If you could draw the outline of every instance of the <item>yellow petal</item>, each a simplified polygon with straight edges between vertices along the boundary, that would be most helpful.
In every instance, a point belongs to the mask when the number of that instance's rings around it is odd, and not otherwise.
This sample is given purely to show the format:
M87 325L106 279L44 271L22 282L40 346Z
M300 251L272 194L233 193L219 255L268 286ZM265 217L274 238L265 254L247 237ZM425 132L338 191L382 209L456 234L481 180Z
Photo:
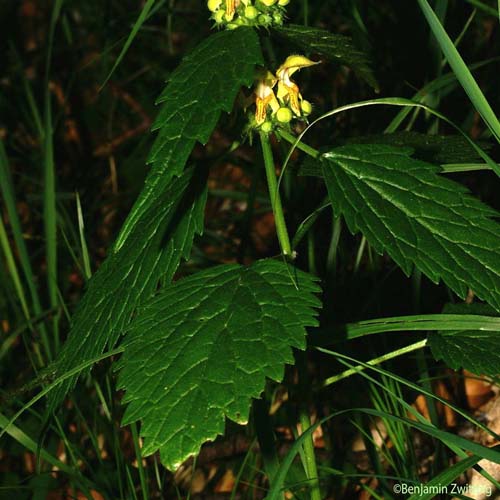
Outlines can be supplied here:
M255 120L258 125L262 124L267 118L267 114L268 106L270 106L272 110L273 114L280 108L280 106L272 89L271 92L264 97L256 96L256 109Z
M288 84L282 81L279 81L277 94L278 98L288 104L296 115L299 116L301 115L301 109L299 100L301 96L300 97L300 92L298 87L295 83L291 82Z
M298 93L291 92L289 95L290 102L289 103L291 108L296 115L299 116L301 115L301 109L299 101L299 93L297 92Z
M277 73L278 77L282 78L282 76L285 72L289 75L291 75L302 68L309 67L314 65L319 64L319 62L315 62L302 55L289 55L283 64L278 68Z
M226 19L230 22L233 18L235 13L236 7L236 0L226 0Z
M273 114L277 112L280 107L280 105L274 93L274 91L271 96L271 98L268 105L271 106L271 107Z
M257 124L260 125L265 122L267 115L267 105L264 98L257 97L256 100L256 108L255 119Z
M278 85L277 94L278 99L285 99L288 95L288 90L287 88L282 81L279 81Z

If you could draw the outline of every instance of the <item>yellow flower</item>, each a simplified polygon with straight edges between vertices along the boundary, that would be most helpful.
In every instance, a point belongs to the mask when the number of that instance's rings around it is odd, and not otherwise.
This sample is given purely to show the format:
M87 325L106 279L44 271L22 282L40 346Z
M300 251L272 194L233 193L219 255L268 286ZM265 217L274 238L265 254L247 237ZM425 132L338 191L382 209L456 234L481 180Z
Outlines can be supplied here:
M236 11L236 7L239 5L240 1L238 0L226 0L226 16L225 16L228 21L232 21L234 17L234 15Z
M273 89L277 81L276 77L267 70L260 75L255 92L256 100L255 99L256 107L256 111L255 118L257 125L260 125L266 121L268 108L270 106L274 114L280 107L280 106Z
M298 85L289 78L297 71L303 68L318 64L318 62L315 62L303 56L297 55L290 55L278 69L276 74L278 78L278 86L277 97L285 103L289 105L292 110L297 116L301 116L301 109L300 102L302 99Z

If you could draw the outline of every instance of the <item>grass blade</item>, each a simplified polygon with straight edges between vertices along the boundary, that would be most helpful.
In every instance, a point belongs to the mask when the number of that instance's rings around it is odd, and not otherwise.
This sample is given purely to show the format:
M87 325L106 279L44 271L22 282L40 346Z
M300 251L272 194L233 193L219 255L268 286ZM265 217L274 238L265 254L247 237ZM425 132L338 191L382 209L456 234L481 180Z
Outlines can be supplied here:
M366 363L362 362L351 357L330 351L322 350L336 356L338 361L350 368L354 367L352 362L374 371L416 391L421 393L430 399L438 401L450 408L470 422L488 434L492 435L495 440L498 440L498 435L491 429L469 415L458 407L428 390L410 381L378 367L372 367ZM382 382L373 378L366 373L360 372L361 376L382 389L390 395L398 400L400 405L406 409L408 415L412 415L419 423L436 431L441 432L435 425L431 423L412 406L407 403L400 395L395 394ZM432 436L440 440L454 452L459 457L463 459L467 458L467 454L464 450L473 451L468 446L461 447L454 442L446 439L448 433L444 432L444 439L440 437L432 432L427 432ZM500 487L495 479L489 474L487 470L483 469L480 473L491 482L498 487ZM474 453L484 458L482 453ZM498 451L500 447L496 446L494 450Z
M440 22L427 0L417 0L441 48L457 78L466 92L475 108L481 116L496 139L500 143L500 122L470 71Z
M455 73L451 72L440 76L423 86L412 98L413 101L418 102L425 103L425 99L427 95L440 91L441 94L447 93L454 89L457 84ZM384 133L392 133L396 131L406 117L411 113L412 109L410 108L405 108L400 111L386 128ZM474 71L494 62L498 62L500 58L496 57L472 64L469 66L470 71Z
M45 77L44 116L43 161L43 178L44 182L43 205L43 214L45 238L45 249L47 265L47 280L50 308L56 308L58 304L58 289L57 285L58 277L57 254L57 225L56 202L55 167L53 143L53 130L51 96L50 82L49 80L55 29L60 15L64 0L56 0L52 12L48 38ZM58 328L59 314L55 313L53 321L54 352L58 352L60 340Z
M50 392L66 380L67 380L94 364L123 352L123 347L119 347L115 349L95 357L67 371L61 375L52 382L46 386L20 409L9 421L2 425L3 429L0 433L0 440L4 434L9 432L17 419L27 410L44 397ZM44 379L40 379L42 384Z
M79 195L76 192L77 213L78 221L78 225L80 240L81 250L83 262L83 268L85 275L85 277L88 281L92 275L92 272L90 262L90 257L87 246L85 237L84 224L83 214Z
M439 430L430 424L393 415L368 408L353 408L336 412L321 420L305 431L293 444L283 461L273 486L264 500L279 500L279 496L283 489L288 471L292 464L300 448L303 444L303 440L309 437L318 426L333 418L343 415L357 412L386 419L409 426L438 439L448 447L452 447L457 450L466 450L480 457L485 458L495 463L500 463L500 452L494 448L489 448L448 432Z
M499 15L497 11L493 8L483 2L479 0L467 0L465 1L480 10L486 13L496 17ZM499 2L499 11L500 9L500 0Z
M146 20L147 20L148 16L156 1L157 0L148 0L142 9L140 14L138 18L134 24L130 33L123 47L110 72L101 86L99 90L101 90L105 86L120 63L126 54L137 34Z
M424 348L427 344L427 340L423 340L390 352L381 356L372 359L366 363L367 365L374 366L417 350ZM359 373L365 369L365 367L359 365L349 369L337 375L327 378L322 385L324 387L331 385L351 376Z
M56 202L55 169L53 147L52 114L49 94L46 101L44 125L45 129L44 152L44 185L43 208L43 215L45 238L45 245L47 269L47 279L49 299L51 308L56 308L58 304L57 281L58 272L57 265L57 225ZM57 322L57 313L54 318L54 348L57 353L59 345Z
M17 294L21 307L26 319L30 316L26 298L20 278L15 260L5 228L3 221L0 217L0 247L2 248L5 258L7 267L11 276L13 284Z
M70 476L79 476L79 473L72 467L59 460L44 449L38 447L37 443L26 434L19 428L13 424L9 423L9 419L0 412L0 428L1 428L16 441L25 448L33 453L38 453L41 458L53 466L56 467Z
M22 271L30 293L33 310L36 316L42 315L42 308L40 299L36 285L36 281L25 242L19 217L17 211L15 195L8 160L3 141L0 140L0 188L6 208L12 233L19 257ZM39 327L41 339L44 346L45 354L48 360L52 360L50 344L45 324L41 323Z
M405 316L370 320L349 324L345 328L346 332L345 339L349 340L367 335L389 332L402 331L453 331L480 330L485 331L500 332L500 318L492 316L466 315L442 314L430 314L426 315Z
M446 491L446 487L452 483L456 479L468 470L472 468L482 458L475 455L473 456L463 459L458 462L437 475L425 484L426 490L432 493L417 493L412 495L408 500L432 500L437 495L432 491L432 487L441 488L441 491Z

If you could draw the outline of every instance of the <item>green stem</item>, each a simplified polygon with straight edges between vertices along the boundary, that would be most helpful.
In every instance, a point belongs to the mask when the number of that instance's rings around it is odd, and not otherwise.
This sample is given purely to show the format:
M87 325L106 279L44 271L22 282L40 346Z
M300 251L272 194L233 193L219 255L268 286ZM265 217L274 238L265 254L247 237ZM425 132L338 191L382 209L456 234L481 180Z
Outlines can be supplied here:
M307 355L303 352L298 352L296 360L299 377L299 390L298 395L300 399L299 408L299 419L301 426L301 434L307 431L312 426L309 413L309 409L308 398L305 396L310 393L310 383L307 368ZM318 479L318 472L315 452L313 435L311 434L303 441L303 462L304 468L310 487L310 500L321 500L321 492Z
M254 401L253 410L253 416L255 429L260 450L264 469L267 475L270 486L273 486L280 467L280 463L276 448L276 439L273 430L273 424L269 412L268 404L262 398Z
M149 500L149 493L148 482L146 476L146 472L143 465L142 461L143 459L140 444L139 438L139 434L136 423L133 423L131 426L132 437L137 461L141 487L142 491L142 495L144 500Z
M276 229L278 238L283 255L288 256L292 256L292 250L284 215L279 191L277 181L274 160L272 150L267 133L261 132L260 137L265 168L271 202L275 219Z
M319 151L309 146L301 141L296 144L297 149L301 150L310 156L314 158L319 158L321 155ZM278 136L285 140L293 145L297 142L297 137L286 131L281 129L277 132Z
M313 435L305 439L303 445L306 474L309 481L311 481L310 486L310 496L311 500L321 500L321 492L319 487L318 476L314 446ZM307 409L303 408L300 413L300 421L302 433L311 427L311 421Z

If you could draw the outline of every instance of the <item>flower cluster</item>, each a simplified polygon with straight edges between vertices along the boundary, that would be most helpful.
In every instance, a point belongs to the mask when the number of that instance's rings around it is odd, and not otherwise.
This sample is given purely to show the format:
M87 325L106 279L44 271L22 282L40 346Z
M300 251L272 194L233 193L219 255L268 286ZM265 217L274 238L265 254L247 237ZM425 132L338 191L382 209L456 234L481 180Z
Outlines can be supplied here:
M255 115L251 121L251 128L258 128L269 133L275 124L286 125L294 118L305 119L312 111L312 104L303 98L297 84L290 79L291 75L300 69L318 64L301 55L290 55L278 69L275 75L268 71L262 71L258 76L255 88L255 104L256 108Z
M211 17L218 26L225 26L230 29L234 29L240 26L261 26L268 27L274 25L282 25L285 12L284 8L291 0L208 0L207 4L208 8L212 13Z

